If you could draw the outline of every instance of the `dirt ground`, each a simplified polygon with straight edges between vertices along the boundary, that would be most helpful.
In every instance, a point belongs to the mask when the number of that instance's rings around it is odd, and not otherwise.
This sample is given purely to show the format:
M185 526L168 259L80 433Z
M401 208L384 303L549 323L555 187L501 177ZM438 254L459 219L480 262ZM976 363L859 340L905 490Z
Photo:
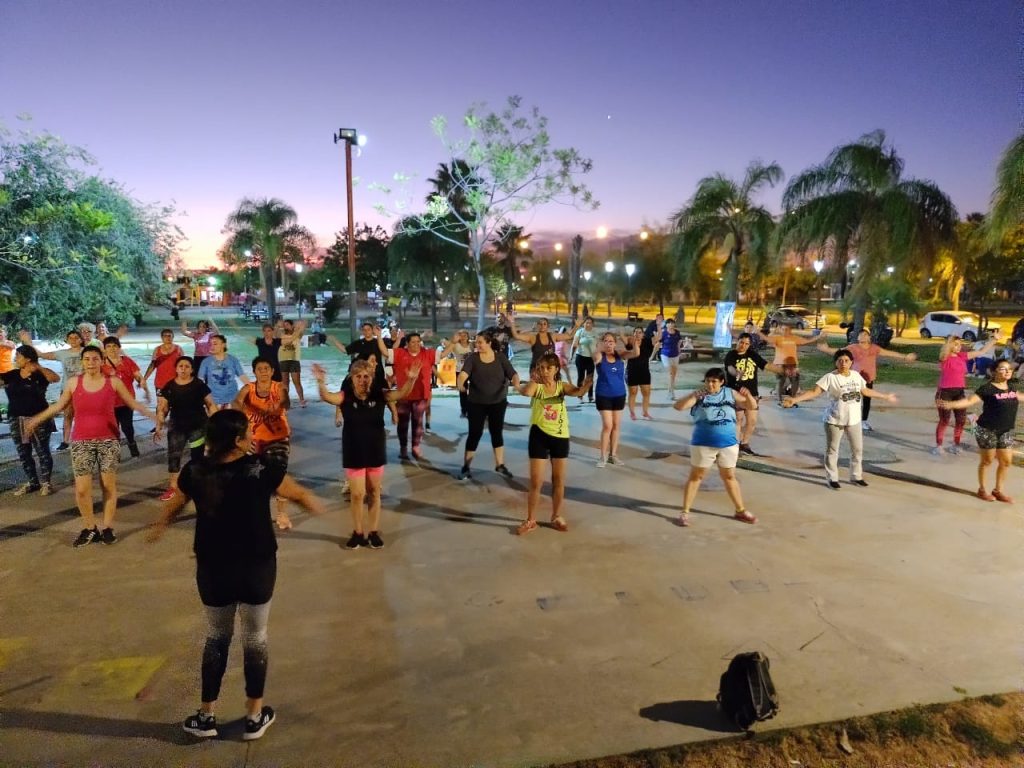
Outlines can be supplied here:
M790 730L766 731L764 722L753 736L714 741L572 763L558 768L839 768L1003 768L1007 766L1024 766L1024 693L984 696L952 703L923 706ZM849 753L840 746L844 729Z

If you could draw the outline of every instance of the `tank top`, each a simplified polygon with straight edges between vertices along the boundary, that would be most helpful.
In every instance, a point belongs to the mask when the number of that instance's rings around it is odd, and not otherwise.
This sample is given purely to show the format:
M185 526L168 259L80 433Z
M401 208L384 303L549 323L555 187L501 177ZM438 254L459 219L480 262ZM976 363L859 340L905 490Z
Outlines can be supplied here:
M699 399L691 409L695 424L690 445L721 448L737 445L735 400L731 389L724 387L718 393L707 395Z
M551 334L549 333L546 334L548 339L547 343L541 342L541 334L537 333L531 346L531 368L535 366L542 356L547 353L554 353L555 349L555 343Z
M290 429L285 410L273 415L268 415L267 410L273 404L279 404L282 400L282 391L280 382L272 382L267 396L261 396L257 394L257 386L255 382L248 386L244 404L244 411L249 420L253 430L253 438L257 445L261 445L288 438L290 434Z
M78 379L78 383L72 393L72 402L74 409L74 417L71 437L72 441L118 439L119 429L114 410L121 400L113 388L110 378L104 377L102 387L95 392L85 391L84 376Z
M555 395L546 395L542 384L538 386L531 400L531 424L536 426L544 433L557 438L569 438L569 424L562 382L557 381Z
M599 397L615 398L626 396L625 369L625 364L622 358L616 352L613 361L608 362L606 354L600 353L595 367L596 373L596 380L595 395Z

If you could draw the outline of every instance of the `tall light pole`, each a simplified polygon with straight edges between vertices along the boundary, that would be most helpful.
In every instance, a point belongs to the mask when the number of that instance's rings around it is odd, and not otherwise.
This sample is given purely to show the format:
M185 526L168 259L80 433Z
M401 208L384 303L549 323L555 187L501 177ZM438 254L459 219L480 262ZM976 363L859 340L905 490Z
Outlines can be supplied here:
M562 275L561 269L556 268L551 272L555 282L555 309L556 319L558 318L559 310L559 282Z
M821 295L822 291L821 274L824 267L824 261L820 260L815 260L812 265L817 277L817 297L816 306L815 329L820 330Z
M354 225L353 191L352 174L352 145L364 146L366 137L359 135L357 130L353 128L340 128L333 138L335 144L342 140L345 144L346 178L348 229L348 261L349 283L349 307L350 339L356 339L358 322L357 317Z
M627 275L627 320L629 316L631 306L631 278L636 270L636 266L632 263L627 263L624 268Z
M593 273L589 270L584 270L582 275L587 285L586 293L589 294L589 283ZM584 300L584 305L587 306L587 301L586 296ZM589 312L586 314L589 315Z
M610 328L611 316L611 305L612 301L611 282L611 276L615 268L615 263L608 259L605 264L605 269L607 277L608 286L608 302L607 306L608 316L608 325Z

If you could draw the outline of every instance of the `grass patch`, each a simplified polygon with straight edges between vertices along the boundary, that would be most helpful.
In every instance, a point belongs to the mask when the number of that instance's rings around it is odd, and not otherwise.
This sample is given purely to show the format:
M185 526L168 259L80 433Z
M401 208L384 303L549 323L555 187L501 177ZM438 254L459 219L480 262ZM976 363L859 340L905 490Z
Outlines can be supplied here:
M988 728L974 720L969 716L964 716L951 724L951 732L960 739L969 744L976 754L982 757L1008 757L1019 751L1019 745L1004 741L997 736Z

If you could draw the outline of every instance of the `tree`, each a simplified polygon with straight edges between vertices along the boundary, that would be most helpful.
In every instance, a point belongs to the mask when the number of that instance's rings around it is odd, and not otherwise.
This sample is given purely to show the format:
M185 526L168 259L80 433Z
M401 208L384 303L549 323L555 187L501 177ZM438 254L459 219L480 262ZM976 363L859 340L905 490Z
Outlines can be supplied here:
M989 229L989 243L994 247L998 246L1006 235L1024 221L1024 132L1015 138L1003 153L997 172L996 185L992 196Z
M363 291L375 291L379 285L381 290L390 282L388 256L388 246L392 237L381 227L364 224L355 226L355 260L357 289ZM330 262L347 275L348 243L348 232L347 227L336 234L335 242L327 250L327 256L325 260Z
M471 107L463 117L467 138L454 140L449 134L447 120L439 115L432 122L433 128L449 155L450 161L441 166L447 176L430 197L426 214L403 219L403 232L429 231L447 242L459 245L467 243L478 291L478 325L483 326L487 303L484 267L482 256L488 244L493 242L501 228L523 212L553 201L569 203L589 210L598 206L590 191L576 179L591 170L592 164L575 149L552 149L547 127L548 121L537 109L522 112L520 96L512 96L500 113L488 112L480 105Z
M309 230L297 224L298 218L296 211L278 198L255 199L245 198L228 217L224 231L230 234L227 249L236 254L251 252L253 261L258 264L269 314L272 319L276 314L276 297L275 272L279 264L302 261L305 251L315 247L315 238Z
M497 261L505 280L505 290L507 309L511 309L513 303L514 285L520 280L520 266L528 263L531 253L529 246L529 241L532 235L524 233L522 228L507 222L497 232L493 246L494 252L500 256Z
M394 282L401 284L403 294L420 293L425 300L429 295L432 308L432 330L437 331L436 303L439 284L450 285L454 293L452 303L453 319L457 319L457 292L463 265L466 261L466 243L454 243L438 237L431 231L417 229L415 225L406 228L400 221L395 234L387 247L388 267Z
M758 160L749 165L742 182L738 183L719 174L701 179L693 196L685 205L671 216L671 222L676 232L672 247L687 276L692 276L705 254L724 248L729 252L722 266L721 300L736 301L739 297L739 276L744 263L753 271L760 270L759 265L767 260L768 246L774 224L771 214L762 206L756 204L752 198L766 185L773 186L784 177L781 167L774 163L766 165Z
M649 231L646 239L631 243L625 250L625 260L638 263L637 275L634 279L634 294L640 296L646 294L650 296L652 302L659 304L659 312L664 314L665 302L671 300L673 294L674 272L673 261L670 251L670 236L663 231Z
M790 246L802 254L809 250L822 251L830 237L834 240L832 269L845 269L851 255L856 253L857 269L847 299L853 307L855 328L863 327L873 281L891 265L898 276L911 267L931 264L940 245L952 237L957 214L949 198L932 182L903 178L904 162L886 142L884 132L878 131L863 136L856 142L835 148L821 165L814 166L790 180L783 194L784 213L776 232L776 244L780 251Z

